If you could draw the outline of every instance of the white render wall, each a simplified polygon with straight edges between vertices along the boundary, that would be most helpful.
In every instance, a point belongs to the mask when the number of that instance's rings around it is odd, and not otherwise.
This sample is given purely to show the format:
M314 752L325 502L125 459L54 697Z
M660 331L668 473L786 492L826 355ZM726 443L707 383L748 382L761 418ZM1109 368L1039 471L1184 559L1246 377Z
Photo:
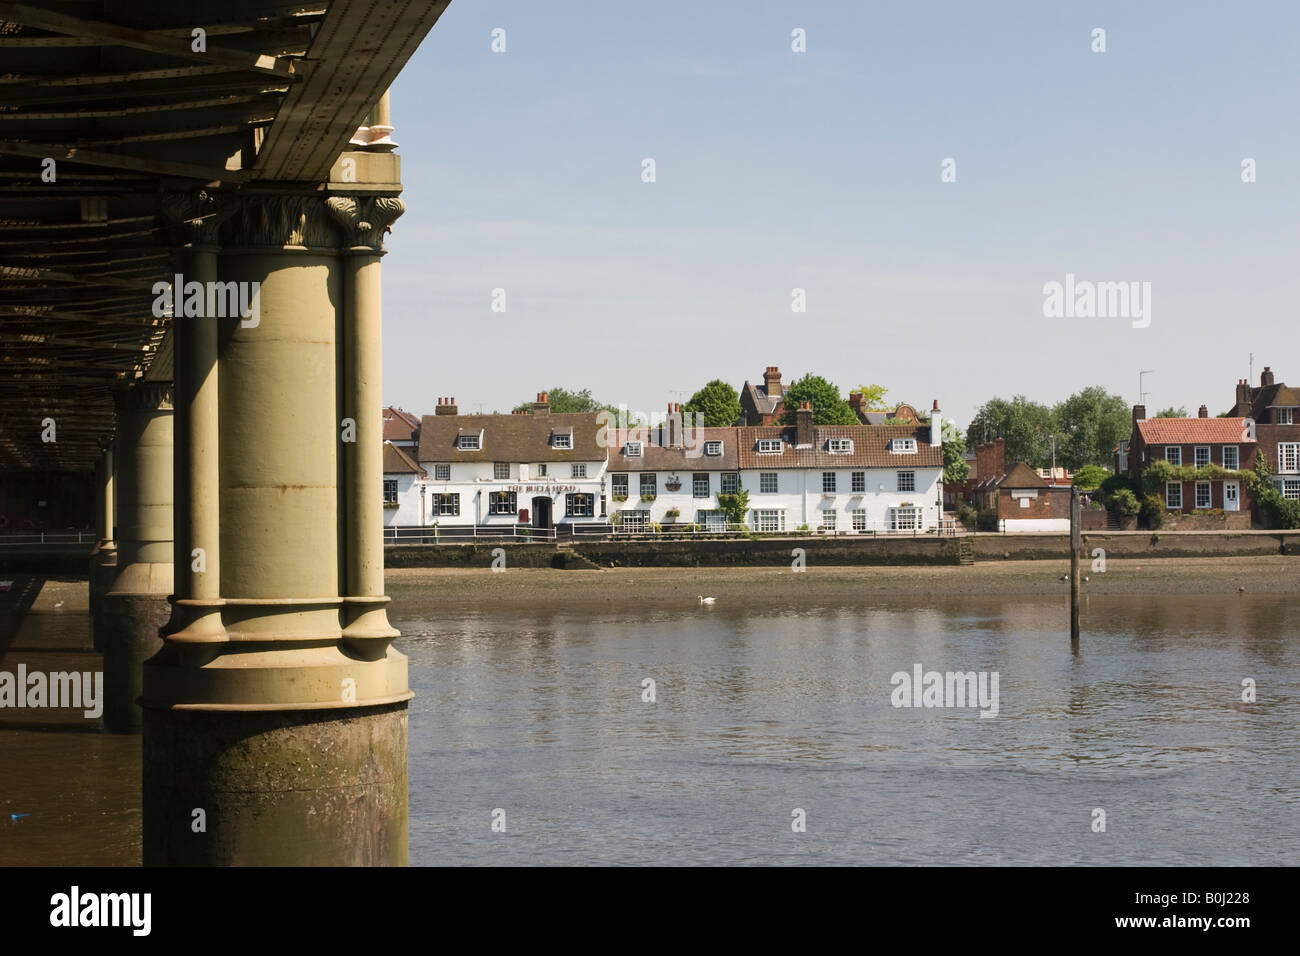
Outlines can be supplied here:
M1070 532L1070 522L1068 518L1040 519L1003 519L1006 533L1057 532Z
M398 491L397 498L399 507L395 509L386 507L383 512L385 527L398 526L417 526L423 523L423 515L420 484L416 475L409 472L385 473L384 478L386 482L396 478Z
M425 524L438 523L440 527L481 525L513 525L517 523L519 509L528 509L532 518L532 498L544 496L552 498L552 523L600 521L601 478L605 478L605 461L585 461L587 478L572 478L571 462L548 462L548 476L539 477L537 464L510 463L510 478L494 479L494 462L451 463L449 480L436 480L436 464L422 463L429 473L422 483ZM565 495L570 488L575 493L594 494L594 517L572 518L565 513ZM515 491L517 508L513 514L489 514L490 494L499 491ZM434 494L460 494L460 513L456 516L438 514L433 498Z
M748 491L750 511L746 521L753 529L756 510L785 510L784 530L791 533L804 524L814 531L822 525L822 512L829 509L837 512L837 531L852 531L852 510L865 509L869 530L885 530L888 526L890 508L910 505L920 508L921 531L936 528L942 516L941 491L942 470L938 468L890 469L773 469L777 476L778 492L760 493L760 469L742 470L740 476L742 487ZM648 522L664 524L668 510L676 508L680 515L673 520L678 524L695 523L698 510L717 510L722 471L711 471L710 475L710 497L704 500L693 496L692 472L657 472L657 497L651 502L640 502L640 472L628 472L628 500L609 503L610 512L639 510L649 511ZM897 492L898 470L912 470L915 474L915 492ZM822 470L836 472L836 493L831 497L823 497ZM850 491L852 471L866 471L866 492L854 494ZM681 481L681 489L673 493L666 489L666 479L675 474Z

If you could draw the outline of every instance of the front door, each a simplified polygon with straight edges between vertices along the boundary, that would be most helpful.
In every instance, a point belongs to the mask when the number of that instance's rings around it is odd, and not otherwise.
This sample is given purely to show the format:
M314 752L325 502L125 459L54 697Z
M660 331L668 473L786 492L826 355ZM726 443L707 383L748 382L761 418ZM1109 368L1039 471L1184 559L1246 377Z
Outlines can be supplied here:
M1225 481L1224 486L1224 511L1239 511L1239 483L1235 481Z
M552 500L548 497L536 497L532 498L533 516L532 527L540 529L549 529L552 525L551 517L552 513Z

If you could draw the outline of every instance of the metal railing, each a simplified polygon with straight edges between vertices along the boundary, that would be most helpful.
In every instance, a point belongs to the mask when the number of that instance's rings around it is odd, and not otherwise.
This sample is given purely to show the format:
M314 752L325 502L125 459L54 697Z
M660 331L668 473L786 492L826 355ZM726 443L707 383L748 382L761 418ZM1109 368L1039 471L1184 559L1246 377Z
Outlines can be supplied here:
M96 544L99 539L95 532L66 532L33 531L29 532L0 532L0 549L6 546L15 547L29 547L33 545L45 545Z
M748 525L728 523L724 528L714 524L682 523L639 523L631 524L595 522L585 523L563 523L551 528L532 528L526 525L472 525L435 527L385 527L384 532L385 545L462 543L480 540L506 540L544 542L567 540L651 539L662 540L718 539L752 535L768 537L853 537L876 536L903 537L950 536L967 533L957 521L945 518L938 526L898 529L885 521L869 522L860 527L836 528L809 527L776 531L759 531Z
M483 540L556 541L558 528L538 528L516 524L512 525L474 525L434 527L403 527L391 526L383 528L385 545L400 544L424 544L457 543L468 541Z

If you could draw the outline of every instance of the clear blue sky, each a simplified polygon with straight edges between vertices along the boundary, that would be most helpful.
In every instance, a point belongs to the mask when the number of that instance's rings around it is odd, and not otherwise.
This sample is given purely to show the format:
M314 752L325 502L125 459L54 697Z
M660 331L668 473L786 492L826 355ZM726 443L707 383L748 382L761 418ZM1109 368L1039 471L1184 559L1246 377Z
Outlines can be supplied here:
M788 381L811 370L842 387L883 383L891 399L941 407L964 425L982 400L1019 393L1050 403L1093 383L1136 400L1139 369L1149 368L1147 405L1228 408L1251 351L1283 380L1300 384L1296 305L1300 298L1300 4L1277 2L1012 3L820 2L480 2L454 1L393 88L394 137L401 145L408 211L396 224L385 260L385 401L430 414L438 396L455 395L464 411L506 409L546 386L590 387L599 399L653 412L717 376L736 386L779 364ZM1151 326L1136 330L1128 319L1044 319L1043 283L1077 278L1152 283ZM807 289L807 313L791 312L792 288ZM1242 158L1256 159L1258 182L1241 183ZM956 159L957 182L941 183L939 164ZM507 312L490 311L492 289L506 289ZM791 52L791 30L806 30L807 53ZM491 53L492 29L505 29L507 52ZM1091 52L1093 28L1106 29L1106 53ZM656 160L657 182L640 181L644 157Z

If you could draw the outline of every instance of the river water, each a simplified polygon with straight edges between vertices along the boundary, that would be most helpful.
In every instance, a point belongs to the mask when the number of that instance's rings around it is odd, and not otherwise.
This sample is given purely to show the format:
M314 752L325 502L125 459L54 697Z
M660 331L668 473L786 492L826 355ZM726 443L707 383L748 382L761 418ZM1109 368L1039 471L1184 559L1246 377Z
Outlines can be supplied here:
M1285 595L1090 598L1078 651L1069 646L1062 602L1009 597L865 598L792 607L772 599L737 605L586 608L561 601L471 609L446 606L430 588L392 585L391 621L402 630L415 697L410 710L411 858L413 864L1294 864L1300 844L1300 654L1292 600ZM139 858L139 738L0 721L0 863L136 863ZM893 707L891 676L924 670L998 673L997 716L982 718L978 707ZM11 667L24 647L62 651L70 667L88 630L85 615L33 611L0 667ZM1246 678L1256 681L1256 703L1241 701Z

